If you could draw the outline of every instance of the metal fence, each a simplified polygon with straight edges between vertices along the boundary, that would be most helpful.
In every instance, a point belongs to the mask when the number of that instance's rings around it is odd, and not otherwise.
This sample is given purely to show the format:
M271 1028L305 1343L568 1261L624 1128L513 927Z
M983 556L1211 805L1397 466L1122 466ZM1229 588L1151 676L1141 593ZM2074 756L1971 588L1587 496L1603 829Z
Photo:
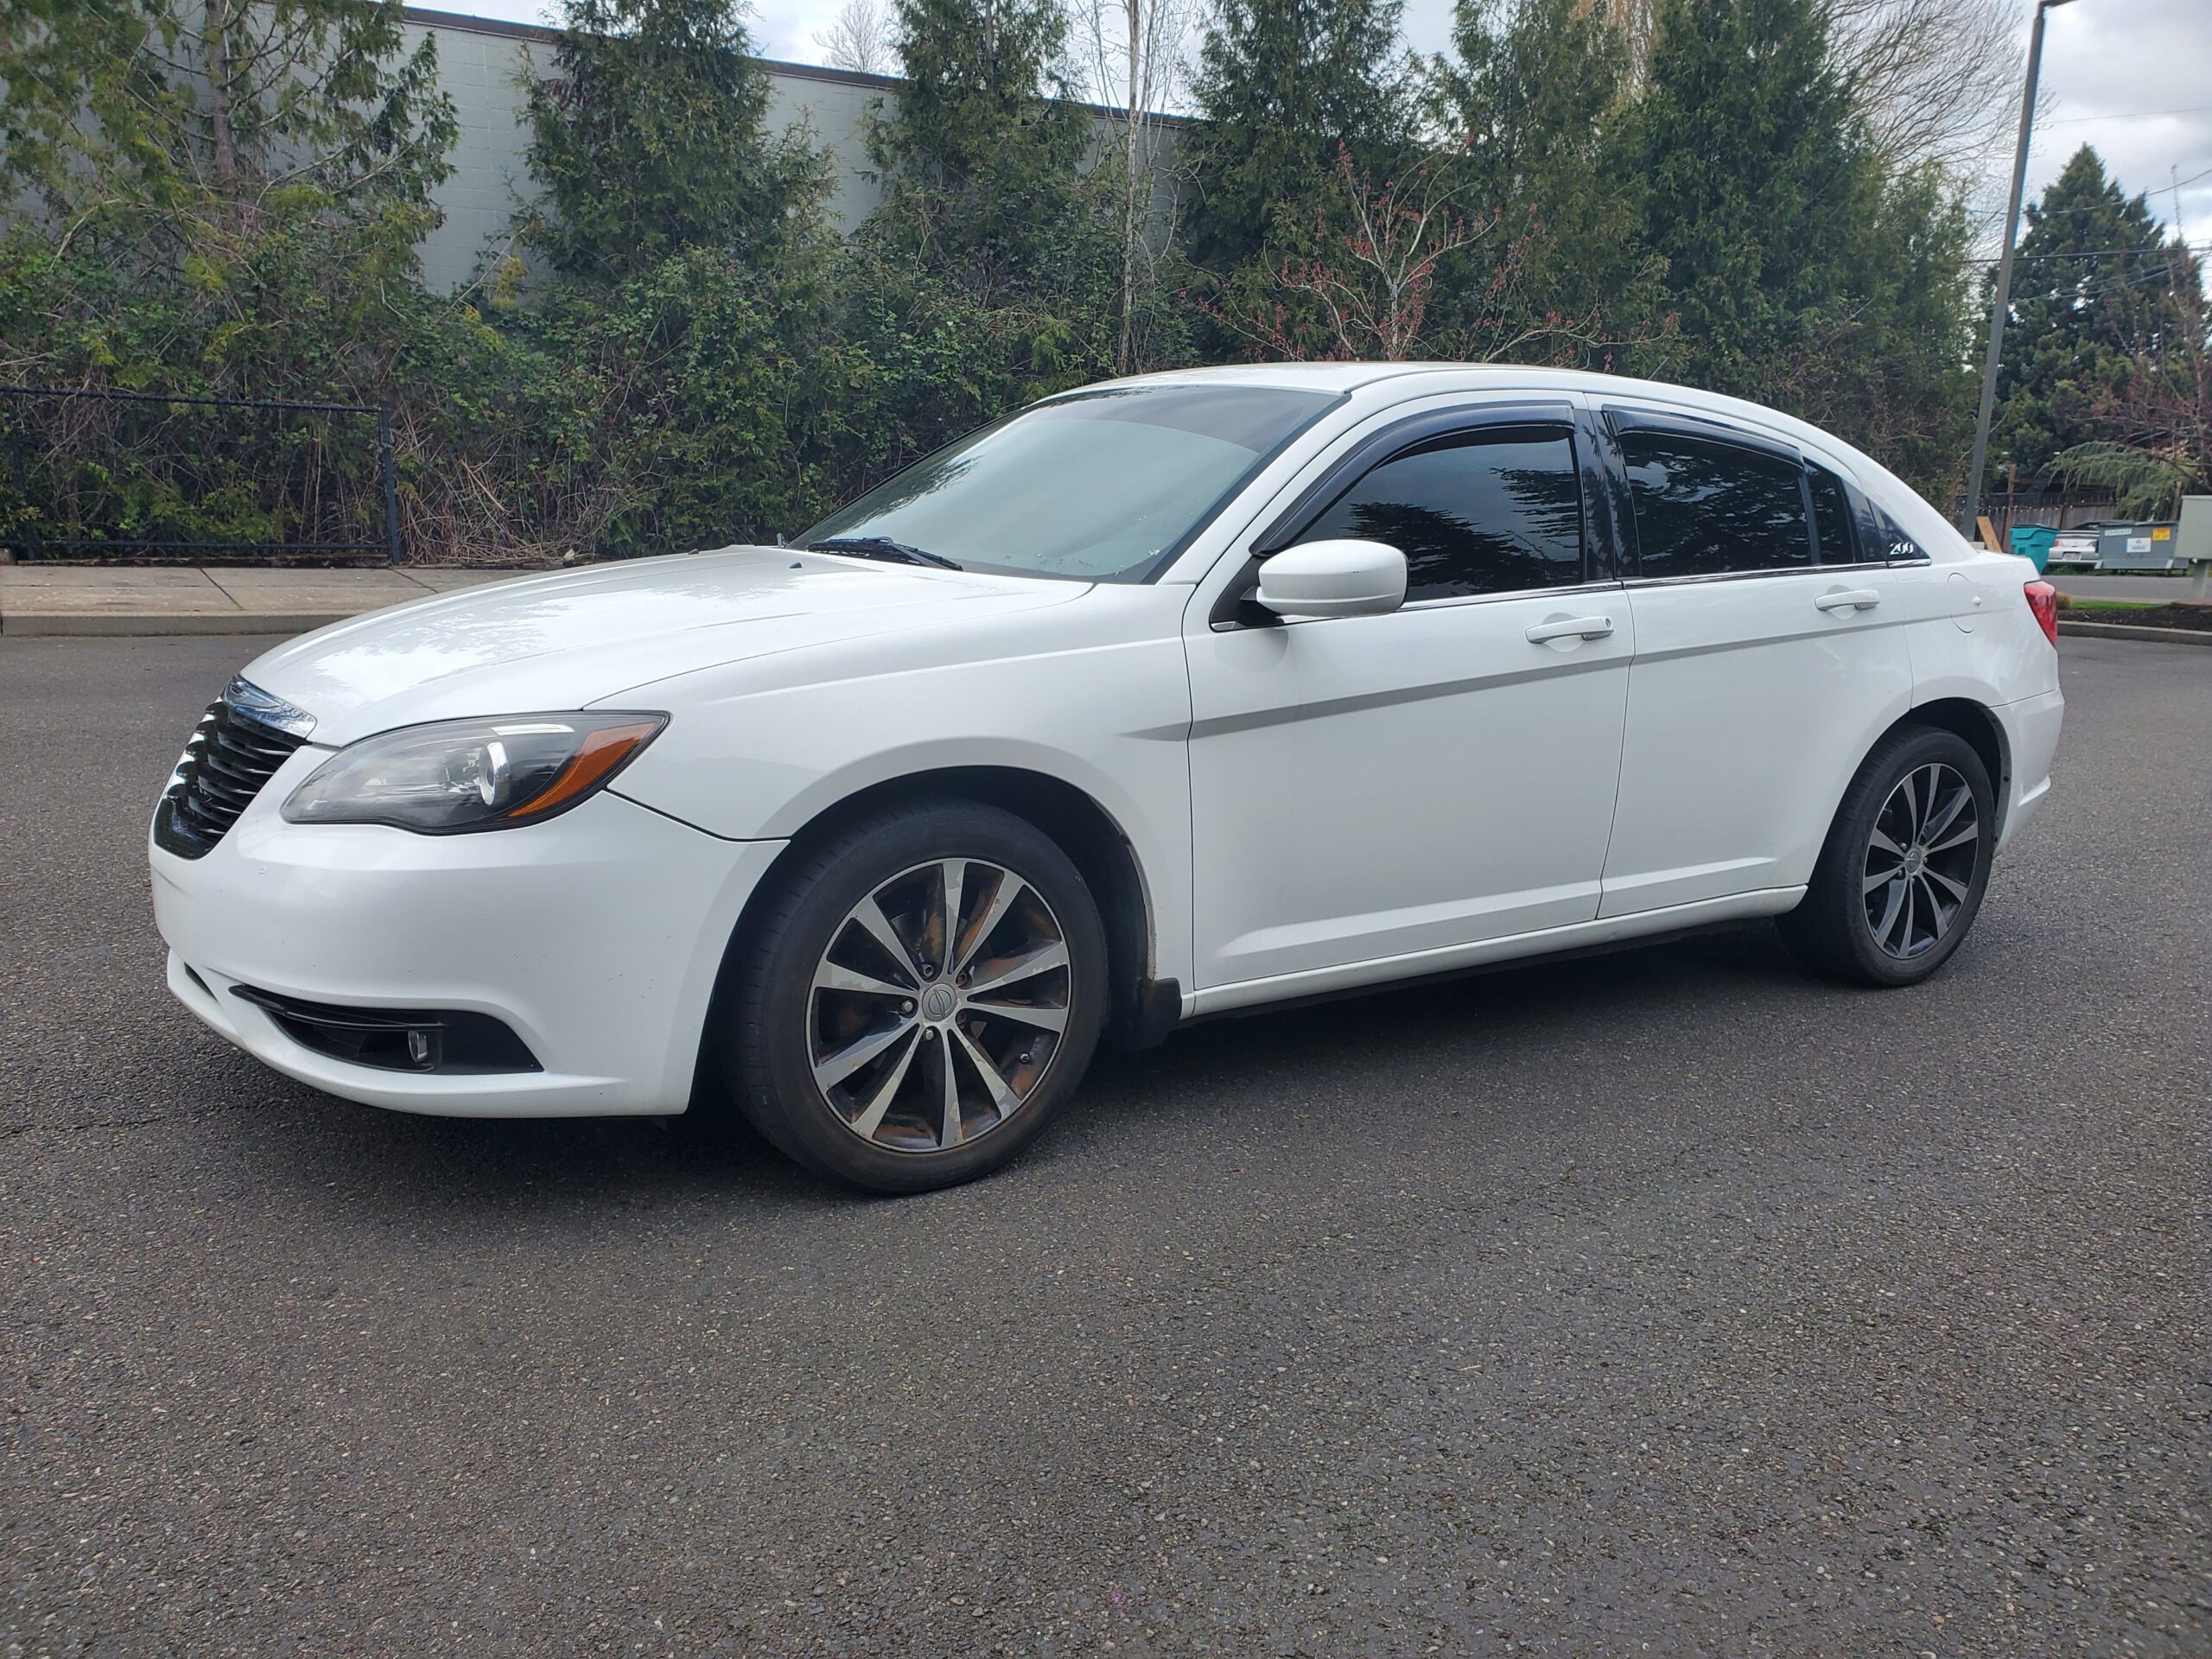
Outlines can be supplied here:
M0 545L18 559L194 563L216 559L291 563L403 559L393 443L389 409L344 404L228 398L110 390L0 385Z

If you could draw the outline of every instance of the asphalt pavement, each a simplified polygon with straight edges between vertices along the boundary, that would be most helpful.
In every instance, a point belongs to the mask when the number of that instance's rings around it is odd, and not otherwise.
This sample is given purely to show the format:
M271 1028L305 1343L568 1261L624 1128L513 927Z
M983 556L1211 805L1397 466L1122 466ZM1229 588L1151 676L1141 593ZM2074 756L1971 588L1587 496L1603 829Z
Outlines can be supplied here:
M0 651L0 1655L889 1654L2196 1655L2212 1651L2212 1236L2207 1227L2212 972L2212 658L2178 646L2066 639L2069 728L2050 805L1999 866L1975 936L1935 982L1905 994L1840 989L1794 971L1765 929L1205 1027L1105 1065L1065 1126L999 1179L917 1200L859 1200L686 1123L472 1123L396 1116L315 1095L231 1051L169 1001L147 906L143 820L193 719L249 648L232 639L10 640Z

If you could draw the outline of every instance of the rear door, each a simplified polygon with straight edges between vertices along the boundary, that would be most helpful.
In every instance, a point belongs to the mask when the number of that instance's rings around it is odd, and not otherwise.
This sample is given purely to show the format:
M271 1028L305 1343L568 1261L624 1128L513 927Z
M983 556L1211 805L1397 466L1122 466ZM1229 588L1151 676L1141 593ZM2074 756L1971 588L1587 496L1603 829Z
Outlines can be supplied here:
M1604 877L1601 917L1635 913L1807 881L1842 791L1874 737L1910 704L1913 680L1898 575L1885 561L1863 556L1850 492L1834 473L1770 435L1635 405L1608 405L1605 420L1630 573L1626 597L1636 630L1619 792Z

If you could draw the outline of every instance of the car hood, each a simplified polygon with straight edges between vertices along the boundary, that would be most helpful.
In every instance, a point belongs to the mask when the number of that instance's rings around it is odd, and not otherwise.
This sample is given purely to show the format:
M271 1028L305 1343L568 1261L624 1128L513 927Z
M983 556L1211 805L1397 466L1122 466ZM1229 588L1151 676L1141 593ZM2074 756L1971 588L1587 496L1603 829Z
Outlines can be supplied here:
M1087 591L1086 584L882 564L775 548L735 547L717 551L635 561L499 582L372 613L308 634L264 654L243 671L246 679L315 716L312 742L335 745L398 725L470 715L582 708L652 682L706 668L884 633L1062 603Z

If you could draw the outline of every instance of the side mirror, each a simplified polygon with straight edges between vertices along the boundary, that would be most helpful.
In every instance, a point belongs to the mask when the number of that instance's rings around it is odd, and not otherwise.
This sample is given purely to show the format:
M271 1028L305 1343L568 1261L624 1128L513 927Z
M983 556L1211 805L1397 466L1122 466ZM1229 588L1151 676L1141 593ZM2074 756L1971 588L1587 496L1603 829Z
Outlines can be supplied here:
M1260 567L1255 602L1265 609L1287 618L1325 618L1387 614L1402 607L1408 587L1408 564L1402 551L1382 542L1361 539L1334 539L1296 545L1266 558Z

